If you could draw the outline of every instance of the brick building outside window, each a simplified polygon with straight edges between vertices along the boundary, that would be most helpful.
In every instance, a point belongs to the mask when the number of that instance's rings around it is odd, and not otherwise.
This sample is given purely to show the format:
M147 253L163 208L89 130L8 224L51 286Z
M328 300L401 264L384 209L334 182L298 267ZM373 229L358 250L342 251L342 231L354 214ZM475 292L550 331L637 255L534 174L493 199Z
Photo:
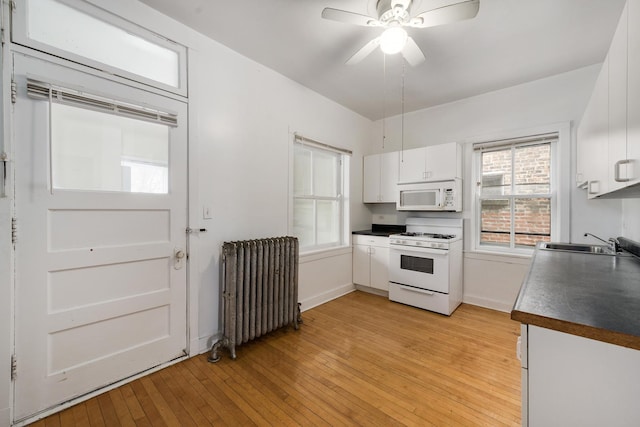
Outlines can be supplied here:
M558 134L548 134L502 141L474 144L474 149L478 166L476 201L476 211L478 228L476 241L479 248L504 250L533 247L538 241L550 241L553 227L554 189L551 164L553 151L552 147L558 140Z

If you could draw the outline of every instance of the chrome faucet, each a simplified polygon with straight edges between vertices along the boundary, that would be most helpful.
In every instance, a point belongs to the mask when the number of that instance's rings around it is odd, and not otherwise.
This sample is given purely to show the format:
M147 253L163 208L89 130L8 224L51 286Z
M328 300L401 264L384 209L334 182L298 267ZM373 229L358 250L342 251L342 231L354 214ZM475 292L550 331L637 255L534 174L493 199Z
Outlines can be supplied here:
M616 253L620 252L620 248L618 239L613 237L608 239L608 240L603 239L591 233L584 233L584 237L591 236L607 244L610 249Z

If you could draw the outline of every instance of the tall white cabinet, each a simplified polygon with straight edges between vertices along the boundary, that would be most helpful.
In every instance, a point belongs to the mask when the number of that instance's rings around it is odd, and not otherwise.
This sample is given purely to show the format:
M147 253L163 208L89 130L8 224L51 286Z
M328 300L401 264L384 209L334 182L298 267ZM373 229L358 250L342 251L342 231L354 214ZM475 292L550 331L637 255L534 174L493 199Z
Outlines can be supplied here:
M640 168L640 0L629 0L624 8L607 56L589 102L577 131L577 184L586 186L589 198L602 197L624 197L640 195Z
M363 174L363 203L395 203L398 196L397 186L399 152L389 152L387 153L377 154L364 157Z

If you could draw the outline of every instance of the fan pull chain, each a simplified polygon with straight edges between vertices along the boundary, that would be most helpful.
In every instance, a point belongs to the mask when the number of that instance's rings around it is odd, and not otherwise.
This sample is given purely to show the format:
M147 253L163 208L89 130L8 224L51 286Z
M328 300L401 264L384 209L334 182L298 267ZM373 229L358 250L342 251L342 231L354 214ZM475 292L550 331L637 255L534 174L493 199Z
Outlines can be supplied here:
M402 77L401 84L402 82L401 99L401 157L403 162L404 146L404 121L405 99L405 61L403 57L402 62Z
M386 57L387 55L383 53L383 94L382 117L382 149L384 153L386 135L386 78Z

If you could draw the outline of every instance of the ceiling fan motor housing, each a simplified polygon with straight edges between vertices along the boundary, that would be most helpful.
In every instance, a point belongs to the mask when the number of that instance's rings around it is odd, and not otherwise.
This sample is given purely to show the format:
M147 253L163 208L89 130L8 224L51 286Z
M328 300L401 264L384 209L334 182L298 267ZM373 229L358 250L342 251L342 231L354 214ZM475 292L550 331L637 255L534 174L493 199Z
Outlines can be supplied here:
M378 0L376 8L378 14L379 20L384 23L388 23L396 21L401 24L410 20L410 9L412 1L410 0Z

